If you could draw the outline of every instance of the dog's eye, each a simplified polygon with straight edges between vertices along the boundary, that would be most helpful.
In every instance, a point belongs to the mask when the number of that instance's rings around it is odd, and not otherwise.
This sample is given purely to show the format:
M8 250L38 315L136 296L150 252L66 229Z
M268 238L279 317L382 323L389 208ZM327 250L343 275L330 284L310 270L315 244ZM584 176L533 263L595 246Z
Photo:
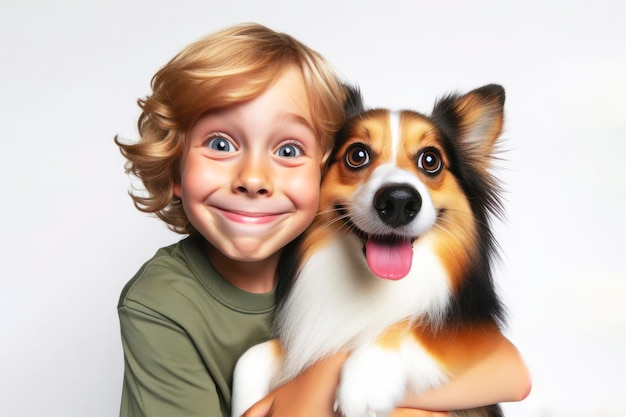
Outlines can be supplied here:
M352 144L347 150L345 156L345 162L347 166L354 169L364 167L370 163L370 156L369 149L365 145L361 144Z
M442 158L438 150L434 148L426 148L419 154L417 163L419 168L429 175L434 175L438 174L441 170L443 166Z

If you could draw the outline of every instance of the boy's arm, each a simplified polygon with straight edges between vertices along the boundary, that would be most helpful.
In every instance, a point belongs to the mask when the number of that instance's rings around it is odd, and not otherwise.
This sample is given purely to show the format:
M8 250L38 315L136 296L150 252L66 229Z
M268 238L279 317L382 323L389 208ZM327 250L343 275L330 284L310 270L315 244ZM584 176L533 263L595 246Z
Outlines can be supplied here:
M520 401L528 395L531 385L529 373L519 352L509 340L502 336L502 340L496 345L492 351L475 364L443 386L426 392L418 396L408 396L403 405L392 414L393 417L446 416L445 410L466 409L501 402ZM332 411L341 368L348 354L340 353L316 364L302 373L299 377L278 388L246 412L243 417L320 416L335 416Z
M339 353L316 363L304 371L297 377L281 386L250 408L242 417L263 417L267 416L278 417L286 416L293 417L303 417L307 416L316 417L331 417L336 415L333 411L336 388L339 383L341 368L347 357L348 353Z
M327 359L320 361L303 372L300 376L278 388L253 406L245 413L243 417L279 417L283 416L296 417L340 417L339 413L333 412L336 388L338 384L341 367L349 354L340 353ZM440 412L420 410L411 408L399 408L392 413L391 417L446 417L448 412Z
M411 408L418 408L432 410L452 410L472 408L502 402L509 402L520 401L527 397L531 389L531 380L529 372L517 348L506 337L502 336L500 340L487 355L483 356L480 360L457 375L444 385L436 389L430 390L417 396L408 395L403 406Z
M188 335L176 324L157 314L153 314L141 306L131 307L124 305L118 308L125 364L124 371L124 382L120 412L120 417L181 416L222 416L223 412L215 382L210 376Z

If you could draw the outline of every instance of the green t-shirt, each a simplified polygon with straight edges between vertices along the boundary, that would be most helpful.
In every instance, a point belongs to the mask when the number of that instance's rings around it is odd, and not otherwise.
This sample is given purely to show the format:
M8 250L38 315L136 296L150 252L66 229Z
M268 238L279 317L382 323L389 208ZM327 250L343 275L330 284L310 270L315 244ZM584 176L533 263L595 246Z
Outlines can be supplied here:
M195 237L187 237L176 244L160 249L137 273L122 291L118 307L125 361L124 380L120 416L179 417L194 416L203 417L230 416L232 376L235 363L241 354L251 346L268 339L275 304L274 293L254 294L243 291L232 285L216 272L202 251L202 239Z

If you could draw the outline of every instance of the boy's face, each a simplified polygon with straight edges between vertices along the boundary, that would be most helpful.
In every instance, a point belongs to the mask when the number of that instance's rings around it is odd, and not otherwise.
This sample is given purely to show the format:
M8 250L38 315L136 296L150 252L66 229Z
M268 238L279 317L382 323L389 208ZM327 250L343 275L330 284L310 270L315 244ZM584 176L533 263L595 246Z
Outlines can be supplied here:
M210 251L209 256L215 265L225 261L258 262L276 258L283 247L303 232L311 222L318 208L322 157L319 141L313 131L309 107L301 76L298 70L286 70L281 77L260 96L252 100L202 117L188 132L186 150L182 161L181 182L174 187L174 194L181 198L186 213L193 226L220 252Z

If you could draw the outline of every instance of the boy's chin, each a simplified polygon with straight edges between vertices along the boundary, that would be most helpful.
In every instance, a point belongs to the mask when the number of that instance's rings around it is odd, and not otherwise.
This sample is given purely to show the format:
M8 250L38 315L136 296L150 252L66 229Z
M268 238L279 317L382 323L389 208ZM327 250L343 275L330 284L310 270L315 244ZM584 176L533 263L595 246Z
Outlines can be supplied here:
M219 252L219 254L215 253L209 258L223 257L222 262L261 263L268 262L275 263L275 258L280 255L282 248L295 238L290 236L284 240L275 235L273 236L254 236L238 237L232 236L228 239L222 239L218 242L209 243L213 246L214 251Z

